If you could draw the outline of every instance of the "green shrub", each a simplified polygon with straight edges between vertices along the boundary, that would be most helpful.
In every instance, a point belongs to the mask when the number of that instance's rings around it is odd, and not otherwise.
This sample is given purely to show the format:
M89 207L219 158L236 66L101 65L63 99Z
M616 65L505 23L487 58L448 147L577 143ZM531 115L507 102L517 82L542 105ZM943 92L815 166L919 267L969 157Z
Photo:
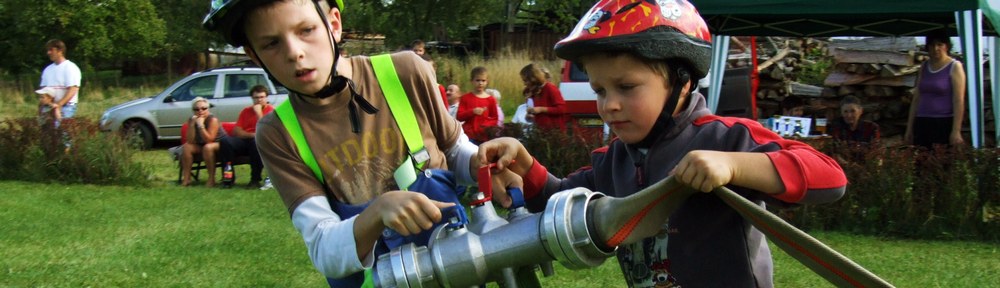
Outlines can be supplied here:
M142 164L134 161L135 149L129 145L117 133L100 133L96 122L85 118L80 118L65 122L58 128L48 125L40 125L35 118L12 118L0 121L0 146L11 148L0 149L0 179L45 182L96 184L141 184L148 174L148 169Z
M515 123L506 123L500 135L519 139L528 151L555 176L564 177L580 168L591 165L591 151L603 145L600 141L600 138L584 133L579 129L572 127L564 131L558 130L526 129L523 125Z
M832 57L813 53L809 53L808 58L816 59L811 63L799 65L799 69L796 73L796 78L798 82L805 84L821 86L828 75L833 65Z
M843 145L830 145L822 149L830 155L841 155L851 160L842 165L849 182L846 195L838 201L830 204L798 207L778 213L794 224L807 229L832 229L872 235L953 240L958 239L1000 240L1000 219L990 218L989 211L1000 202L1000 170L998 149L940 149L933 151L920 150L912 147L870 149L863 147Z

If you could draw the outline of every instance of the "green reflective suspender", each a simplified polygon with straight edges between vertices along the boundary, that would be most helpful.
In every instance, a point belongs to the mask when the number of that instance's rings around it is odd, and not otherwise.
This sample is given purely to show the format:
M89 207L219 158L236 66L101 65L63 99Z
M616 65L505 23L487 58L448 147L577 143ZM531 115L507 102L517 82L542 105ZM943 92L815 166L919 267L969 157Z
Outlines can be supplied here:
M405 191L416 179L416 169L421 169L429 158L429 154L425 149L421 133L409 101L396 72L390 54L384 54L371 57L371 62L380 86L387 100L387 103L408 148L409 156L404 162L394 173L394 178L399 188Z
M312 171L317 179L321 182L325 184L325 179L321 172L320 168L305 138L298 120L289 99L276 107L275 110L280 120L285 127L296 146L303 161Z
M429 154L424 147L420 130L408 99L396 72L389 53L371 57L372 66L397 125L409 150L408 156L394 173L394 177L400 189L406 190L416 179L416 169L422 168L429 158ZM279 119L285 127L296 146L303 161L312 171L319 181L325 184L325 179L303 133L290 101L286 101L275 109ZM416 166L412 163L416 161Z
M285 101L274 110L295 144L304 163L311 169L315 176L321 183L325 184L325 179L315 158L313 153L306 140L289 99ZM365 281L360 288L372 288L374 287L371 269L365 269L364 273Z

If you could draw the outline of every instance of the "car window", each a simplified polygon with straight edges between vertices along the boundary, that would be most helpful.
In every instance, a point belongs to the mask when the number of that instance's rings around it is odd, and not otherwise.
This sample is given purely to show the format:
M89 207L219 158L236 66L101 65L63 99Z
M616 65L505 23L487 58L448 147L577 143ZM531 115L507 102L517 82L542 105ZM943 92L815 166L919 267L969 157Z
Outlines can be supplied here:
M171 95L174 101L192 101L195 97L214 98L214 90L216 82L216 75L211 75L193 79L185 83L172 92Z
M262 85L267 86L267 79L261 74L232 74L226 76L224 98L241 97L248 97L250 93L249 92L251 88L257 85Z
M589 77L584 71L580 69L579 65L576 64L572 64L568 66L570 66L570 70L569 79L572 82L589 82Z

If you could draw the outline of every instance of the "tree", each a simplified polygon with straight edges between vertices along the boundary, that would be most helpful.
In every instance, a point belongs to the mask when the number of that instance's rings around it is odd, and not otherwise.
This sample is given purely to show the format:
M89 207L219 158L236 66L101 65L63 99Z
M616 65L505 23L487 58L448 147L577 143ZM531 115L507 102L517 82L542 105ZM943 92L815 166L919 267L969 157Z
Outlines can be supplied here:
M444 41L465 39L469 26L476 26L501 21L504 16L504 0L482 0L478 1L456 0L368 0L366 1L349 1L346 5L343 15L346 28L363 32L379 33L386 36L386 46L391 47L401 47L416 39L422 39L426 41L439 40Z
M62 39L70 49L66 55L84 69L113 65L120 59L134 57L150 57L161 52L165 35L165 25L163 19L159 18L150 0L70 0L60 1L8 0L0 9L0 18L16 24L0 26L0 31L6 40L0 46L0 57L14 60L0 62L0 69L8 70L14 73L22 73L32 71L40 71L48 61L44 53L44 43L50 39Z
M171 65L177 57L203 52L210 47L218 48L225 45L221 37L217 34L203 28L201 24L205 16L210 9L209 2L204 0L162 0L154 2L156 9L164 21L166 30L163 53L156 56L166 57L167 71L170 75L174 75Z
M517 9L518 13L517 18L538 25L542 25L556 32L564 33L568 34L573 27L578 23L580 19L594 3L593 1L575 0L538 0L534 1L518 1Z

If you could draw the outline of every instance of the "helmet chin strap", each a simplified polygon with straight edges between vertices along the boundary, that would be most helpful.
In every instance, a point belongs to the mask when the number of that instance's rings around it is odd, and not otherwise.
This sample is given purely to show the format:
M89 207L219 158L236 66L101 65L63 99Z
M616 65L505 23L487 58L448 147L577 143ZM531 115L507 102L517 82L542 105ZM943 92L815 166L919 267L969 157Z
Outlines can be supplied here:
M358 93L353 81L341 75L337 75L337 66L340 56L340 48L333 36L329 21L318 1L313 1L316 10L323 22L326 29L334 54L334 60L331 69L330 77L327 82L328 83L313 95L290 89L294 95L318 99L324 99L337 94L347 87L350 91L350 99L348 105L352 130L355 133L360 133L360 117L357 110L360 109L367 114L373 114L380 111ZM263 63L260 64L271 81L275 83L280 83ZM250 49L256 54L252 45L249 45Z
M353 82L349 79L341 75L338 75L336 68L341 54L340 48L333 36L332 32L332 28L327 17L318 1L313 1L316 10L323 22L327 32L334 54L334 60L331 68L330 79L327 85L320 89L313 97L320 99L324 99L336 94L343 90L345 86L349 88L350 92L350 100L348 101L349 115L352 127L352 132L356 133L360 133L360 117L358 113L358 108L370 115L378 112L378 109L371 104L358 93ZM301 94L307 97L309 95Z
M679 66L676 70L676 76L673 82L673 88L667 102L659 115L650 131L645 138L638 142L631 145L637 148L647 148L651 147L653 143L666 133L670 128L674 126L673 114L678 104L680 96L685 84L690 80L690 75L685 68Z
M318 1L313 1L316 10L322 20L327 32L334 54L334 60L331 69L330 78L327 84L313 95L301 94L308 97L312 97L320 99L324 99L336 94L344 89L347 84L348 79L338 74L336 69L340 56L340 48L332 34L332 28L330 27L329 20L327 17Z
M347 86L348 79L338 74L336 69L340 56L340 48L333 36L329 21L318 1L313 1L314 6L326 29L334 54L334 60L331 68L331 72L326 85L312 95L291 89L289 90L301 96L319 99L324 99L334 95L343 90ZM261 63L270 80L277 82L277 80L265 65ZM256 53L251 44L250 49Z

